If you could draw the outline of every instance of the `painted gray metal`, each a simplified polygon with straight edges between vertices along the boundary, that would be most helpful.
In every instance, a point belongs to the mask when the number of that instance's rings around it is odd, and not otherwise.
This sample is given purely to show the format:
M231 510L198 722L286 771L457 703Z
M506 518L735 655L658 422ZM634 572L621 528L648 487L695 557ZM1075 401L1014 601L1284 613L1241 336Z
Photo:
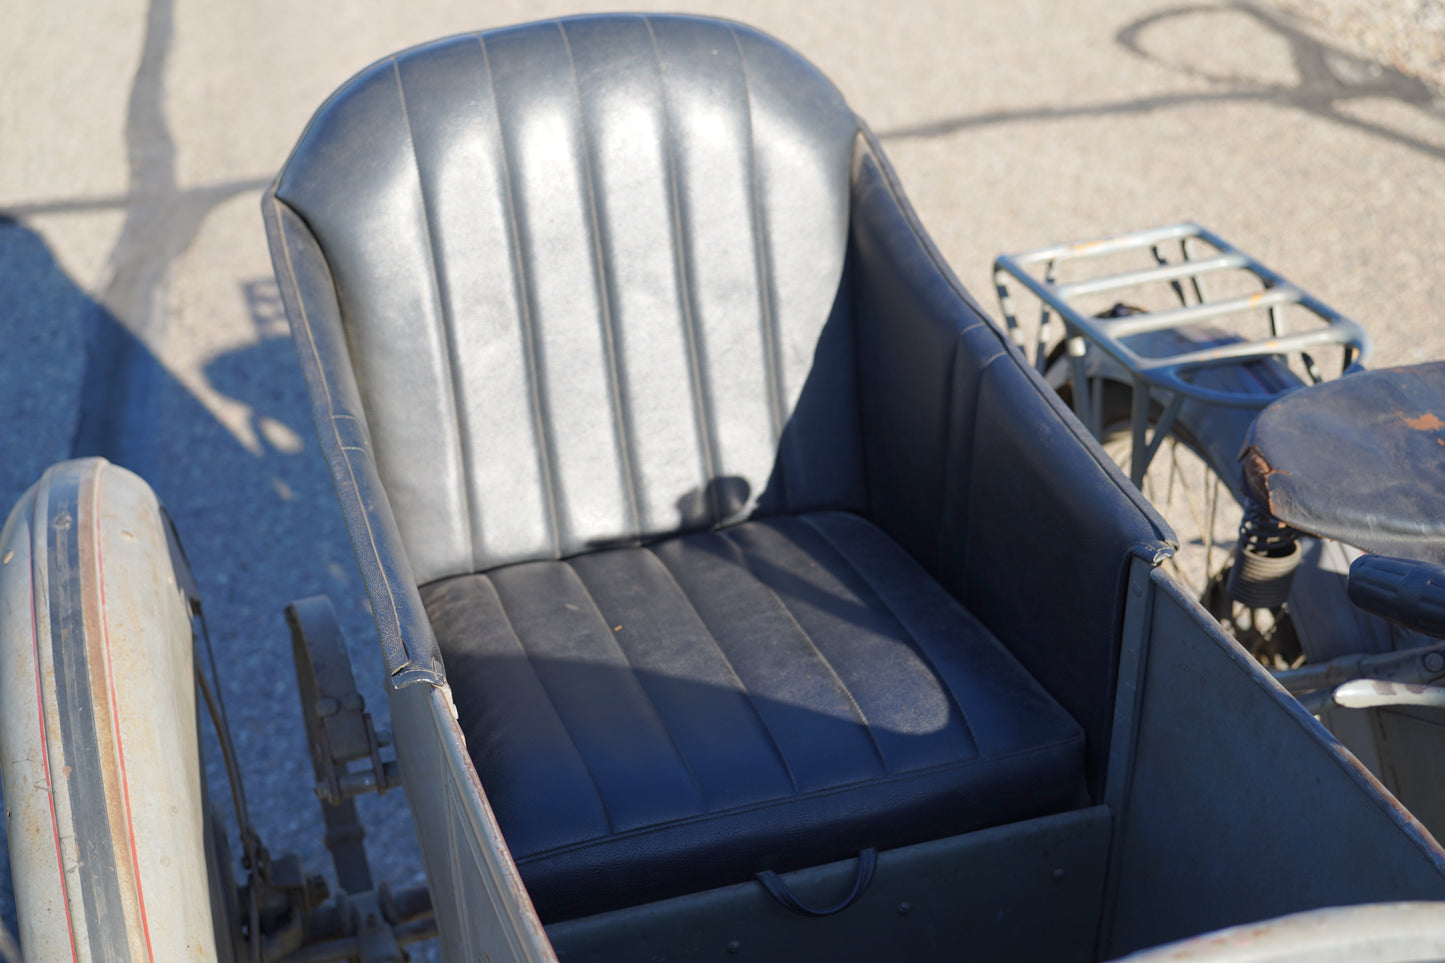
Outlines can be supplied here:
M1379 763L1381 776L1418 819L1437 833L1445 824L1445 761L1440 758L1441 747L1445 745L1445 715L1438 710L1400 707L1368 710L1362 714L1370 718L1376 735L1375 741L1381 748Z
M1408 899L1445 899L1445 852L1348 752L1162 571L1150 574L1153 598L1148 645L1144 655L1132 770L1119 802L1113 903L1102 956L1108 957L1217 928L1323 906Z
M749 882L555 925L547 930L560 960L605 963L638 960L961 960L1048 960L1054 963L1092 959L1112 819L1106 807L1095 807L880 853L874 881L856 902L831 918L808 918L788 911L757 883ZM821 905L847 892L857 872L855 859L785 874L783 878L798 896Z
M1230 407L1257 408L1268 401L1258 393L1225 391L1184 377L1208 366L1266 359L1327 344L1346 345L1347 358L1363 363L1372 351L1369 336L1362 327L1199 224L1185 223L1098 240L1058 245L1013 255L999 255L993 273L1006 323L1016 333L1018 328L1006 282L1010 276L1043 301L1046 309L1059 312L1071 337L1084 337L1150 386L1208 403ZM1255 341L1243 340L1155 357L1143 355L1121 340L1132 335L1183 328L1229 314L1268 308L1273 323L1276 306L1296 303L1324 322L1324 327L1287 334L1277 329L1270 338ZM1199 303L1165 311L1145 312L1118 319L1092 318L1078 310L1068 299L1094 293L1163 282L1177 283L1188 278ZM1054 281L1058 263L1098 257L1136 249L1152 250L1161 267L1061 284ZM1241 268L1255 275L1265 289L1252 296L1209 301L1203 294L1204 275ZM1181 262L1165 265L1159 247L1174 240L1180 244ZM1190 252L1189 241L1202 241L1218 253L1198 260ZM1043 277L1034 275L1042 265Z
M396 741L408 747L401 757L405 790L414 820L445 958L454 961L487 960L491 963L553 963L557 961L520 878L466 750L447 686L404 686L387 690Z

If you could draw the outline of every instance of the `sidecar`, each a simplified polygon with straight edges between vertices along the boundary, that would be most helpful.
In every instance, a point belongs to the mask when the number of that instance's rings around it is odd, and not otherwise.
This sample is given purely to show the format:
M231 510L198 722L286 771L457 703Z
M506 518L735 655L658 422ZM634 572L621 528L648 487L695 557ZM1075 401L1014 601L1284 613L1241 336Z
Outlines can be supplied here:
M413 811L443 953L448 960L661 959L1103 959L1229 926L1305 911L1328 911L1178 951L1286 959L1325 932L1336 951L1408 959L1445 955L1445 918L1434 905L1358 905L1445 900L1445 851L1161 569L1173 534L948 270L918 221L877 142L821 73L779 42L737 24L687 17L604 15L451 38L403 52L358 74L321 107L263 201L268 238L324 452L369 594L385 659L398 770L346 693L325 611L309 603L291 612L320 794L328 806L399 779ZM381 888L350 892L342 942L317 943L328 904L293 903L306 922L291 942L275 940L258 900L237 901L195 772L191 647L197 610L177 542L143 481L95 459L52 468L11 517L0 545L5 799L30 801L10 822L23 943L61 959L139 958L396 959L403 914Z

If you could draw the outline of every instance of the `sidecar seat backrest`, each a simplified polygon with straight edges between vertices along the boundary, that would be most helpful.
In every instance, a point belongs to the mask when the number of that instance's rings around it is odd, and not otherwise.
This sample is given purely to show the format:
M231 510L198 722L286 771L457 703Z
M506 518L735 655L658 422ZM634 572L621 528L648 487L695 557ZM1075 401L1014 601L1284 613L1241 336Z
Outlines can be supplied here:
M863 506L849 308L843 289L850 169L858 123L832 84L791 50L745 27L682 17L577 18L456 39L396 55L357 75L320 110L276 183L276 195L313 235L333 283L376 462L418 582L734 520L746 515ZM811 411L794 410L817 352L840 353L814 370L833 383L810 386Z

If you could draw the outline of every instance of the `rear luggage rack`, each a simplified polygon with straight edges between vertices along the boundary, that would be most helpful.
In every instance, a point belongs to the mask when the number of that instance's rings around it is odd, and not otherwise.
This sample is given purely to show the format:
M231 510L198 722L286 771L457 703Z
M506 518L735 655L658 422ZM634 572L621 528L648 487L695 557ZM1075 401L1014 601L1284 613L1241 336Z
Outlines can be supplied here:
M1261 408L1273 399L1269 394L1231 390L1191 380L1205 369L1299 354L1311 379L1322 380L1307 350L1329 345L1342 346L1346 372L1367 360L1371 345L1363 328L1199 224L1183 223L1086 242L1064 244L997 258L993 271L1001 309L1013 340L1027 354L1027 339L1017 320L1006 280L1010 275L1043 301L1035 360L1041 371L1052 357L1051 311L1062 317L1068 351L1082 376L1082 358L1090 342L1127 370L1134 381L1171 394L1175 403L1187 399L1236 408ZM1157 355L1143 356L1124 341L1137 336L1181 329L1224 318L1267 310L1270 335L1262 339L1229 338L1220 343ZM1173 289L1178 305L1151 311L1118 303L1118 316L1102 317L1079 309L1079 301L1087 297L1165 285ZM1152 254L1156 266L1113 274L1099 273L1066 283L1057 282L1061 264L1118 255L1145 248ZM1229 272L1253 274L1263 290L1210 300L1204 278ZM1281 308L1298 304L1325 325L1286 334ZM1162 247L1178 241L1179 260L1169 261ZM1201 243L1213 249L1200 258L1194 248ZM1087 266L1099 272L1105 265L1094 263ZM1085 400L1076 392L1076 407Z

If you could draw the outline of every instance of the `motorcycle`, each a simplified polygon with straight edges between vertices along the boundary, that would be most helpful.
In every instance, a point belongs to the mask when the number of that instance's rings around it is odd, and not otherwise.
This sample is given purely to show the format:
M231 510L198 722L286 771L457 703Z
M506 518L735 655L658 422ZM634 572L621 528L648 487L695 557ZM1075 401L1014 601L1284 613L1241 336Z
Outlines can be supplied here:
M1370 340L1361 326L1203 226L1183 224L998 257L993 270L1003 316L1014 340L1140 488L1185 537L1170 566L1209 612L1438 835L1445 829L1445 797L1432 773L1445 697L1445 651L1435 586L1445 585L1434 477L1442 442L1434 413L1445 387L1445 368L1439 362L1366 373ZM1027 328L1019 322L1009 284L1018 283L1039 300L1039 322Z

